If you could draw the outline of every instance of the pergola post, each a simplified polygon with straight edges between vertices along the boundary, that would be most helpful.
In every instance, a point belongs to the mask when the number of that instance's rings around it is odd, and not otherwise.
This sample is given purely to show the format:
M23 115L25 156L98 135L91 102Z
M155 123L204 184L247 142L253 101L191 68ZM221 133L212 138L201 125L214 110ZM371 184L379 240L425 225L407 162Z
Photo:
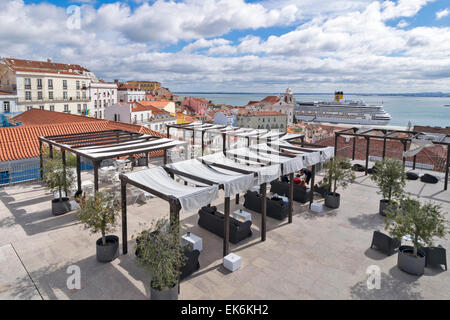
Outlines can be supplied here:
M406 140L402 140L403 146L403 150L402 159L404 169L406 165L406 158L405 153L407 150L407 142Z
M265 241L266 239L266 221L267 203L267 195L266 197L267 189L267 183L263 183L260 187L261 207L261 241Z
M416 156L418 155L414 155L413 160L413 170L417 169L416 168Z
M310 202L309 206L311 209L311 205L314 201L314 189L315 179L316 169L316 165L312 165L311 173L311 177L310 184L311 182L310 195Z
M352 156L352 160L355 160L355 156L356 142L357 137L355 135L352 140L353 140Z
M127 195L126 188L126 183L122 178L121 180L121 198L122 218L122 240L123 254L127 254L128 249L127 242L127 203L126 199Z
M49 155L50 159L53 159L53 146L51 143L49 146Z
M167 163L167 151L168 150L164 149L163 154L163 164L166 165Z
M386 154L386 138L384 138L383 141L383 147L382 158L384 161Z
M66 177L66 152L63 148L61 151L61 152L63 168L63 179L65 187L64 188L65 194L67 198L68 195L68 191L66 183L67 178Z
M226 155L226 133L222 133L222 138L223 142L222 147L223 154Z
M99 166L99 162L97 161L93 161L94 171L94 189L96 193L99 189L99 178L98 174Z
M448 184L449 175L450 157L450 145L447 145L447 153L446 166L445 177L444 186L444 190L447 190Z
M43 161L42 146L42 142L43 141L39 140L39 149L40 165L40 177L42 180L43 176Z
M225 197L224 206L224 228L223 249L223 254L224 258L227 254L228 256L229 248L229 241L230 221L230 197Z
M370 137L366 137L366 147L365 164L365 175L368 175L368 167L369 157L370 141Z
M178 238L179 236L179 221L180 221L179 217L179 213L181 209L181 208L177 199L175 198L174 198L169 201L170 209L170 223L175 223L177 227L176 233L178 234Z
M292 223L293 209L293 202L294 184L294 174L293 172L289 174L289 196L288 221L290 223Z
M338 135L339 134L335 133L334 149L334 157L336 157L337 153L337 149ZM302 145L303 147L303 142Z
M81 159L79 155L77 155L76 158L76 165L77 183L77 194L80 194L80 196L82 192L81 183Z
M235 203L238 204L239 204L239 194L240 193L236 194Z
M145 155L145 166L148 167L149 165L149 152L146 152Z
M204 135L206 131L204 129L201 134L201 153L203 157L204 154Z
M170 138L170 132L169 134L171 126L169 125L167 125L167 136L165 137Z

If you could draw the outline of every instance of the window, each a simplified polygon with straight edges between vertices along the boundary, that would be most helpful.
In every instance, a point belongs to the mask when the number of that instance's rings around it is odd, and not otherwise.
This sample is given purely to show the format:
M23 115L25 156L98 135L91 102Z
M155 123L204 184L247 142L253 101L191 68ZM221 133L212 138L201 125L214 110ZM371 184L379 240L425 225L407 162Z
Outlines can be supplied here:
M25 89L31 89L31 80L30 78L26 78L24 79L25 83Z
M42 79L37 79L37 89L42 89Z
M50 109L49 107L50 111L54 111L55 110L55 106L54 105L50 105Z
M95 118L97 118L97 110L94 115Z
M63 80L63 89L67 89L67 80Z
M82 95L83 99L86 99L86 91L82 91Z
M53 80L52 79L48 79L48 87L49 89L53 89Z
M37 95L38 93L38 100L42 100L43 99L42 95L42 91L38 91Z
M64 112L69 112L69 106L70 105L66 104L64 106Z
M63 91L63 99L66 100L68 99L67 91Z
M3 106L3 112L5 113L9 113L10 111L10 102L8 101L4 101Z
M80 81L77 80L76 83L76 90L80 90Z
M97 108L97 100L94 100L94 107Z
M78 90L76 93L76 97L79 101L80 97L80 93Z
M53 100L54 96L53 98L53 91L50 91L48 92L49 100Z
M26 91L25 94L25 99L27 100L31 100L31 91Z
M46 108L42 105L40 106L39 107L40 110L44 110Z
M77 106L77 110L80 114L81 110L81 104L78 104Z
M32 106L28 106L26 107L27 111L32 109Z
M99 111L99 118L102 119L102 113L103 112Z

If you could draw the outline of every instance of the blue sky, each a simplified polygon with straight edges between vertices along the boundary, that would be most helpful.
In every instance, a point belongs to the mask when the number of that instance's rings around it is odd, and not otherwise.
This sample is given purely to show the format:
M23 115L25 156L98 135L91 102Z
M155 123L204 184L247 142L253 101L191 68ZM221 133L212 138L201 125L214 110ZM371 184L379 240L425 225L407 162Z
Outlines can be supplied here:
M356 92L394 92L447 91L450 86L450 0L409 0L387 1L359 0L267 0L263 1L219 0L148 1L144 0L115 1L111 0L46 0L3 0L5 9L0 14L0 56L34 59L45 59L49 57L56 61L81 64L105 80L119 79L123 80L140 79L158 80L175 91L251 91L255 92L282 91L289 85L297 92L328 92L338 89ZM74 5L79 9L79 18L66 8Z

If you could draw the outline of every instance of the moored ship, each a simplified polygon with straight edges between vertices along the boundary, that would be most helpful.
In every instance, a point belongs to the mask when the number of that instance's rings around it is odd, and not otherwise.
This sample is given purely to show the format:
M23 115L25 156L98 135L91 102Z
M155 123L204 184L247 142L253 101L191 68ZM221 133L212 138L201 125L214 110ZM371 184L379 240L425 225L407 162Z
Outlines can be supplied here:
M339 123L353 124L370 125L386 125L391 119L391 115L384 110L383 106L377 105L368 105L361 101L343 101L343 91L336 91L334 101L312 102L297 102L295 109L295 116L297 120L302 121L318 122Z

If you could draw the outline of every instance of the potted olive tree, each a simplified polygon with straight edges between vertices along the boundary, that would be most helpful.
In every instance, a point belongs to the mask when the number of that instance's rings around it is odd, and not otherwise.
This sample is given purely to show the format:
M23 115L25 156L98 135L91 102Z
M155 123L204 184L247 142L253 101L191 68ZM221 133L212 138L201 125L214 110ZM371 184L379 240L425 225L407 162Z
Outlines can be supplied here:
M84 224L86 229L90 229L92 233L97 233L101 232L101 237L96 242L96 257L99 262L110 262L119 256L119 238L114 235L107 235L107 233L112 232L117 224L117 222L120 210L119 202L113 193L106 191L97 191L93 196L89 196L82 200L80 203L81 212L78 218Z
M183 249L180 243L179 232L179 228L177 223L171 223L166 219L160 219L152 222L151 228L140 233L137 237L136 241L137 245L136 250L137 256L137 260L151 275L151 300L178 300L178 285L180 273L180 269L185 265L186 261Z
M382 161L377 161L374 167L373 173L370 178L376 183L379 189L379 193L384 197L380 200L379 211L380 215L386 216L386 209L389 205L396 209L397 205L395 200L399 200L403 194L403 189L406 183L406 174L402 162L394 159L385 159Z
M431 202L421 204L419 200L407 197L401 201L400 208L396 209L390 208L386 209L386 228L392 236L401 239L406 236L412 241L413 246L400 246L398 253L398 267L405 272L421 276L424 272L425 262L425 252L419 248L425 245L432 246L433 237L444 238L449 233L448 224L442 211L440 205L436 205Z
M325 178L328 185L328 190L330 190L325 197L325 205L330 208L338 208L340 204L340 194L336 192L338 186L339 186L345 189L349 183L354 183L355 175L351 169L350 160L346 158L335 158L327 161L324 166L325 172Z
M63 165L60 159L45 159L43 168L44 174L42 178L43 181L49 190L53 193L58 192L58 197L52 200L52 215L61 215L70 211L71 209L69 199L67 195L63 196L63 190L69 189L74 182L75 176L72 170L64 170Z

